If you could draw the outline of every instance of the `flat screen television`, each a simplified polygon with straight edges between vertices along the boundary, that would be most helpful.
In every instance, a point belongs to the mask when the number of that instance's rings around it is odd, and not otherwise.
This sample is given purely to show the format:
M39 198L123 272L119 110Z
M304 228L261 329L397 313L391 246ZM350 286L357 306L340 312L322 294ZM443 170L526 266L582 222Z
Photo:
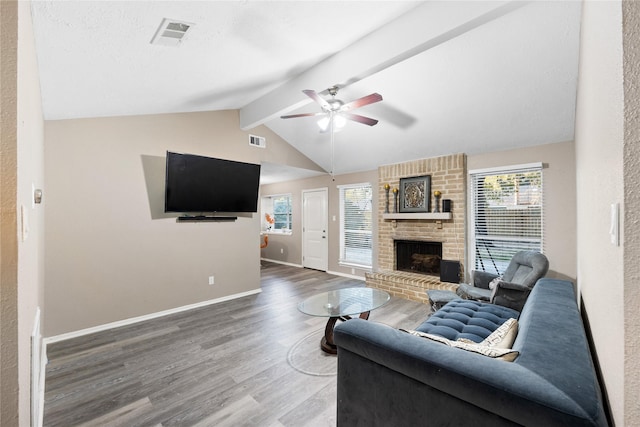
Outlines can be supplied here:
M197 213L232 212L257 212L260 172L260 165L188 154L181 154L168 151L166 159L165 212Z

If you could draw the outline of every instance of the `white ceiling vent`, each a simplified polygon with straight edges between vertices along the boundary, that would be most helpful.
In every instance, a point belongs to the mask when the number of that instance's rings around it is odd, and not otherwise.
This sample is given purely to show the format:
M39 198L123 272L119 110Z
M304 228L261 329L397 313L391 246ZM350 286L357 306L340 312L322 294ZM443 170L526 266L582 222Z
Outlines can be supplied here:
M265 148L266 148L266 138L252 135L249 135L249 145L256 147Z
M170 46L179 46L183 40L187 32L194 24L166 18L164 18L151 41L151 44Z

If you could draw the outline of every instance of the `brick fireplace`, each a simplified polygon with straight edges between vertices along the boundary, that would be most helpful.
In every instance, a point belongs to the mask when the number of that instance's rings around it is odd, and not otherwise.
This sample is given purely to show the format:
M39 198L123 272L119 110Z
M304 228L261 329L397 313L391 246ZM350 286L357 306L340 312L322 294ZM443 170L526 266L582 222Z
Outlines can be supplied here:
M457 284L440 281L439 266L435 267L437 261L436 256L445 260L460 261L461 277L465 277L463 271L465 252L466 172L466 154L458 154L378 167L379 210L378 215L378 271L366 274L367 285L373 287L386 290L389 294L427 303L426 289L456 290ZM441 199L451 199L451 219L385 219L383 215L385 206L385 194L384 185L389 184L392 188L399 188L400 178L431 175L431 203L432 211L435 204L433 192L437 190L442 193ZM413 267L402 265L398 268L397 252L398 242L427 242L440 249L411 250ZM393 210L393 193L390 191L390 209Z

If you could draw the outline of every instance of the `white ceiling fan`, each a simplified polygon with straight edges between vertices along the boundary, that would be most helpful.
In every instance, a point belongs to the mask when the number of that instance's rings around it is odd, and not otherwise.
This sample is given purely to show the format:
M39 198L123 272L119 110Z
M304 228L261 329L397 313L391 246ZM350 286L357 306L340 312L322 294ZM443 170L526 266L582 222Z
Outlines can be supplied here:
M323 112L313 113L305 113L281 116L282 119L316 116L324 116L328 119L324 121L325 125L320 127L326 129L328 124L338 120L339 117L350 120L370 126L376 125L379 120L352 113L351 111L380 101L384 98L376 92L353 101L346 103L336 98L339 88L338 86L333 86L328 89L329 94L333 97L329 100L326 100L320 96L313 90L302 90L305 94L321 106Z
M339 88L338 86L333 86L328 89L329 94L333 97L328 101L318 95L314 90L302 90L305 94L321 106L323 112L313 113L305 113L281 116L282 120L283 119L318 116L324 116L318 123L323 133L329 129L331 136L331 169L330 173L333 178L334 175L334 133L337 128L341 128L344 124L346 119L370 126L376 125L379 120L357 114L351 113L350 111L381 101L383 99L381 95L377 93L373 93L345 104L344 102L336 98Z

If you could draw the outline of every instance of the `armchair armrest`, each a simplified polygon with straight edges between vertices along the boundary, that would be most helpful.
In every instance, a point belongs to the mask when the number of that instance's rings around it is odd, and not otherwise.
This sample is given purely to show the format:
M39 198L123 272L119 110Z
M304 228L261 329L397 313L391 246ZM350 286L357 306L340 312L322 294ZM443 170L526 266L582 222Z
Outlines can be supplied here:
M473 285L480 288L489 289L489 284L494 278L500 277L496 274L491 273L484 271L475 271L475 269L472 273L473 277Z
M525 285L509 282L503 281L499 281L498 284L498 288L500 289L507 290L511 290L524 292L531 291L531 288Z
M499 281L497 284L491 297L491 303L511 308L516 310L521 311L532 289L527 286L509 282Z

